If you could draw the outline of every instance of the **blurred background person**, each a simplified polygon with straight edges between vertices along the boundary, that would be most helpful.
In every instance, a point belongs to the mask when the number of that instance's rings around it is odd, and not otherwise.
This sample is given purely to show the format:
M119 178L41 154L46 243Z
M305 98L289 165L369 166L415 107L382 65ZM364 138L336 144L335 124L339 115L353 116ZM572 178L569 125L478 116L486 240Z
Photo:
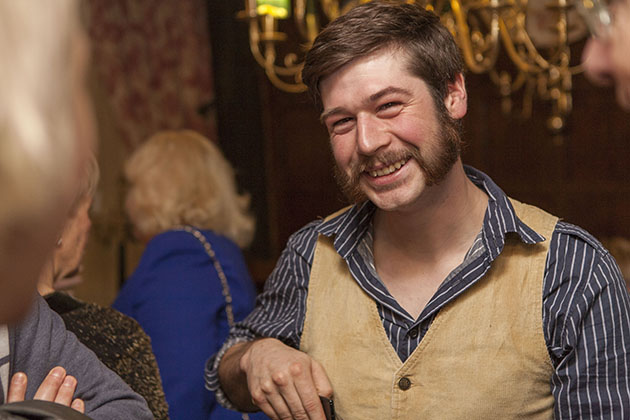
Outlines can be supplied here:
M82 86L88 55L87 39L80 31L75 1L53 1L41 6L38 2L2 0L0 5L0 88L2 95L0 102L0 191L3 203L0 207L0 322L16 321L30 307L42 266L53 247L70 205L88 149L93 146L95 136L87 93Z
M253 309L256 292L240 250L251 242L256 224L249 212L249 196L238 194L233 169L213 142L194 131L181 130L159 132L150 138L132 154L125 166L125 175L129 185L125 206L136 237L147 244L137 268L123 286L113 306L138 321L150 337L161 375L171 418L175 420L240 419L241 414L227 410L216 403L214 394L204 388L204 366L207 359L218 350L228 335L230 323L243 319Z
M89 212L99 179L99 171L98 164L94 156L90 155L81 180L78 193L74 200L67 219L52 256L44 267L38 282L38 290L52 309L61 316L67 329L75 334L79 340L96 354L99 360L121 377L133 390L145 398L155 418L159 420L168 419L168 407L165 400L156 360L152 352L150 339L135 320L122 314L114 309L80 301L67 294L56 289L67 290L81 282L81 265L91 225Z
M626 52L630 42L630 0L620 0L610 3L610 9L605 1L595 0L587 2L585 0L578 3L578 7L589 27L592 35L587 42L584 49L582 59L586 75L593 83L604 86L614 85L617 101L624 110L630 111L630 55ZM602 242L616 260L625 279L627 288L630 292L630 239L618 236L604 238Z
M606 2L602 0L595 0L587 3L580 3L582 13L591 31L592 37L588 40L583 52L582 60L587 77L596 84L607 86L614 84L618 103L626 110L630 112L630 55L626 52L630 42L630 0L619 0L611 3L610 9L606 6Z
M63 322L36 293L37 279L47 258L51 253L76 192L89 150L95 143L95 132L91 104L84 84L89 55L88 42L79 22L78 4L75 0L32 1L0 0L0 170L0 192L3 201L0 207L0 342L0 403L34 399L53 401L69 406L96 419L131 418L149 420L152 416L144 400L101 363L65 329Z

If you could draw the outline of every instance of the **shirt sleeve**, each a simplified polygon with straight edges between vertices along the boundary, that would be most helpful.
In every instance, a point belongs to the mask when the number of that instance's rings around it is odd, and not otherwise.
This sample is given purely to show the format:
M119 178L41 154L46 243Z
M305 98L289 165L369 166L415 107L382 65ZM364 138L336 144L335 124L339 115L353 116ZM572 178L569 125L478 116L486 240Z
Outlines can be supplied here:
M552 390L555 400L555 419L608 418L623 418L630 410L630 306L628 294L618 266L608 252L589 235L577 228L565 225L562 232L555 234L548 262L545 310L547 314L546 332L550 353L555 369L552 379Z
M28 379L26 398L33 399L37 389L50 370L56 366L62 366L68 374L77 378L77 387L74 397L83 399L85 403L85 414L96 420L129 419L152 419L153 417L144 399L133 391L114 373L102 364L93 353L79 342L74 334L67 331L62 319L52 311L41 297L37 296L36 301L26 319L13 329L11 348L12 357L11 374L19 371L26 372Z
M228 338L219 351L209 359L206 365L206 388L216 393L217 401L227 408L236 409L226 397L220 386L218 375L218 367L224 354L229 348L237 343L251 341L257 338L266 337L275 338L292 347L299 348L300 341L305 315L308 284L314 249L317 238L317 233L312 224L297 232L291 237L281 255L275 268L266 282L264 290L258 298L254 311L241 322L236 323Z

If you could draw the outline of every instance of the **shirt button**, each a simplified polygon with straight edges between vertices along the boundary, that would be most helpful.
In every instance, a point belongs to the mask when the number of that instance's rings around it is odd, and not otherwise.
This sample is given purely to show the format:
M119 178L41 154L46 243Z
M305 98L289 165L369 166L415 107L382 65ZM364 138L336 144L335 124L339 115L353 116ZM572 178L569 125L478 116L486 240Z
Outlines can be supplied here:
M412 329L408 331L409 336L413 339L416 339L418 336L418 329L417 327Z
M399 388L404 391L409 389L411 386L411 382L407 377L403 377L399 380L398 384Z

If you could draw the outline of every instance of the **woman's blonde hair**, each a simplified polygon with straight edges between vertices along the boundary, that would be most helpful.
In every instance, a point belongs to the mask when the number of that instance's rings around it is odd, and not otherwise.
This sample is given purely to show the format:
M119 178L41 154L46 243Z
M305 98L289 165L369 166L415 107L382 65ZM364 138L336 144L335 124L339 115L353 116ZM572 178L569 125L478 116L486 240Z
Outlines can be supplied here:
M144 237L150 237L180 225L191 225L201 229L210 229L229 238L241 247L247 247L252 241L256 221L249 212L249 196L238 194L233 169L215 144L198 133L190 130L161 131L151 137L135 151L125 165L125 175L130 186L127 196L127 212L137 232Z
M3 204L0 208L0 232L12 226L28 223L29 218L44 214L48 208L69 185L75 170L76 137L71 78L72 40L79 30L77 5L75 0L36 1L22 0L0 0L0 107L0 188Z

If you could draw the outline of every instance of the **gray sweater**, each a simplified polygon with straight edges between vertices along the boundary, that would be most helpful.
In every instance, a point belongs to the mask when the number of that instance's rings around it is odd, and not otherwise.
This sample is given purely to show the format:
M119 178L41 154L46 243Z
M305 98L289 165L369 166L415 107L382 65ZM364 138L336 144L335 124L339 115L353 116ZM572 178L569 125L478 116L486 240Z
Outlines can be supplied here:
M51 309L41 297L37 296L36 301L26 318L18 326L8 328L8 347L0 342L0 375L2 390L0 394L0 403L6 398L7 379L15 373L21 371L27 373L28 381L26 399L32 399L42 381L53 367L58 366L65 368L68 374L76 377L78 383L75 398L83 399L86 407L85 414L96 420L107 420L154 419L143 398L134 392L115 374L100 362L94 353L81 344L74 335L66 330L63 320ZM8 378L5 372L8 361ZM9 351L8 355L1 353L4 346L4 352ZM0 341L3 335L0 330Z

